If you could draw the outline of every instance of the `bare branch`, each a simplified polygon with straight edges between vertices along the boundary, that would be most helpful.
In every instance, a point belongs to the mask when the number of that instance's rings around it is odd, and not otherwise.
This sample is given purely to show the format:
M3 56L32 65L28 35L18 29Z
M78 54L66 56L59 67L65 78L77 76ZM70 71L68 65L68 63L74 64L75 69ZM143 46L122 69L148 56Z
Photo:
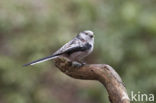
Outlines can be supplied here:
M82 65L76 62L72 62L68 59L63 57L61 57L54 60L55 62L56 67L58 67L61 71L69 76L77 79L92 80L97 80L101 82L105 87L106 88L109 95L109 99L111 103L130 103L129 98L127 94L126 88L124 86L120 77L114 69L110 66L106 64L87 64L82 66Z

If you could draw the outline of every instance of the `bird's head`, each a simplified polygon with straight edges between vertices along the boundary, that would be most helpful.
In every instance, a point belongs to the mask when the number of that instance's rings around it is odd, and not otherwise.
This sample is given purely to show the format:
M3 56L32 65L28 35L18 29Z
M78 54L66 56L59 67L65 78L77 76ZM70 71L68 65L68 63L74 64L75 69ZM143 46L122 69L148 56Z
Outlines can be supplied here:
M89 30L84 30L86 31L81 32L78 34L78 38L82 39L90 43L94 43L94 33L93 32Z

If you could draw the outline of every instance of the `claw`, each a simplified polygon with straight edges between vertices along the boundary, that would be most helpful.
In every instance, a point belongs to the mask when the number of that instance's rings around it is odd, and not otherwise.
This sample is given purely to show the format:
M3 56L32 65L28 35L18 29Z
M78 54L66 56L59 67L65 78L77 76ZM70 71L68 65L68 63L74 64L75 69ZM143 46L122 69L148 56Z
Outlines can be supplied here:
M73 67L78 68L84 65L84 63L76 62L78 61L73 61L72 64Z
M84 65L87 63L84 62L80 64Z

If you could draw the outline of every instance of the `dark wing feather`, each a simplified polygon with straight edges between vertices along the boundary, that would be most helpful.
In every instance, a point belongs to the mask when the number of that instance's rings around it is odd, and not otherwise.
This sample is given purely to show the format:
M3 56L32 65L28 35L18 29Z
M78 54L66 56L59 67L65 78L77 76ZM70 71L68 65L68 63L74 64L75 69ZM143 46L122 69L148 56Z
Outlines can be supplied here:
M56 54L56 55L67 54L69 55L75 52L84 51L89 50L91 47L92 46L88 43L87 43L83 46L78 46L71 48L70 48L65 51L61 53Z

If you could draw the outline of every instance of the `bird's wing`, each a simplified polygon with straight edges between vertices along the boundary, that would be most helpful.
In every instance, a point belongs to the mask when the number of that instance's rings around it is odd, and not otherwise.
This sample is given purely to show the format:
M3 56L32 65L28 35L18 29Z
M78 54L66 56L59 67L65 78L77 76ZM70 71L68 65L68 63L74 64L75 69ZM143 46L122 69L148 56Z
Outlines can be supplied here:
M89 50L91 47L92 46L88 43L86 43L82 46L78 45L71 48L69 48L60 53L56 54L57 56L63 54L68 54L69 55L75 52L84 51Z
M46 61L53 59L59 56L60 55L65 54L69 54L69 55L73 53L73 52L82 51L88 50L90 47L91 49L91 45L88 43L84 43L80 40L76 38L74 38L74 39L70 41L63 46L52 55L50 56L39 59L26 64L23 66L33 65Z
M80 47L84 47L82 46L86 44L84 43L80 40L76 38L75 38L73 39L64 45L53 54L54 55L62 54L74 48Z

